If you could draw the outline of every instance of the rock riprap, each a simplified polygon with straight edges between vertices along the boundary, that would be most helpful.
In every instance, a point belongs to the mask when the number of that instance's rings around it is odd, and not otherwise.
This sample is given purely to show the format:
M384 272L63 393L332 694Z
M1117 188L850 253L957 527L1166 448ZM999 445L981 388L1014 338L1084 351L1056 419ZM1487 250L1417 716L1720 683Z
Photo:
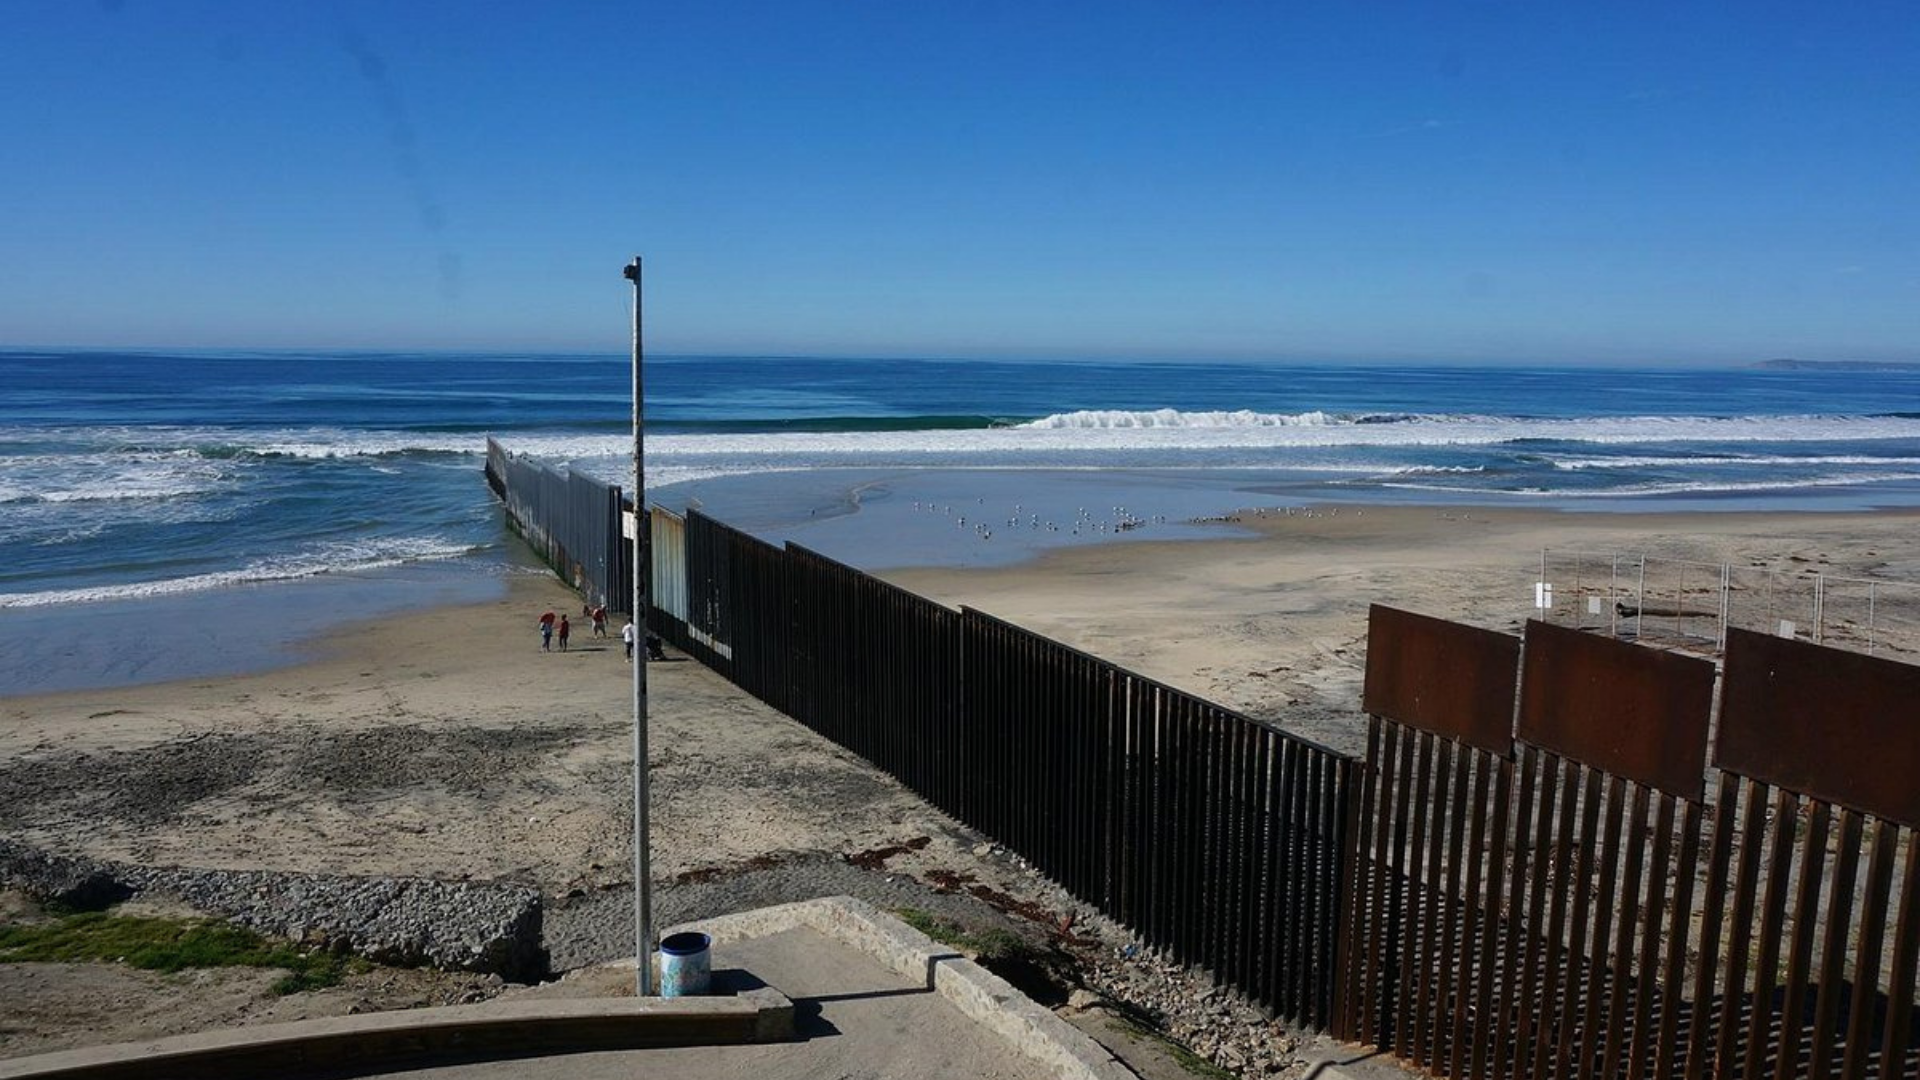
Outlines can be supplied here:
M314 946L346 951L386 964L491 973L527 982L545 976L548 962L542 943L542 901L537 888L507 882L452 882L427 879L138 866L53 855L0 838L0 886L16 888L40 900L78 908L94 908L134 894L159 894L257 931Z

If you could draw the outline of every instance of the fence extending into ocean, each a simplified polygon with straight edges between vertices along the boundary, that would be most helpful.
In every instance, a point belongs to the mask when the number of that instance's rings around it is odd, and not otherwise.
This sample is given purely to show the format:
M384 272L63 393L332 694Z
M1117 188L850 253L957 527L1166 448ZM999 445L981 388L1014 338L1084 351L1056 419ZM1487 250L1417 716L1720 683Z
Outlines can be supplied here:
M1379 606L1371 612L1364 701L1370 727L1364 757L1346 756L969 608L950 609L796 545L774 546L693 511L683 518L656 508L650 512L652 629L747 691L871 762L949 814L995 839L1156 948L1290 1020L1384 1049L1438 1075L1471 1077L1842 1077L1878 1080L1920 1076L1915 997L1920 951L1920 666L1730 627L1721 664L1535 620L1521 638ZM521 521L522 534L562 535ZM607 527L619 535L617 492Z
M631 606L631 545L623 540L621 488L579 473L564 472L527 457L511 453L492 438L488 438L485 472L489 485L506 507L509 524L556 573L587 600L619 610Z

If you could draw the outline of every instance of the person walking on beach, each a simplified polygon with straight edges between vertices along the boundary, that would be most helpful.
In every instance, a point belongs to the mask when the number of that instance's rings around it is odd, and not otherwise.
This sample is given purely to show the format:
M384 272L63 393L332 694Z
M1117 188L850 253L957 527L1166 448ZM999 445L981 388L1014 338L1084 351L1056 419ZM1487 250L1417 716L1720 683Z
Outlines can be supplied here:
M558 630L558 639L561 652L569 650L570 625L567 616L563 615L559 617Z
M550 651L554 627L555 615L551 612L546 612L539 621L540 631L543 651Z
M625 649L625 659L629 661L633 659L634 648L636 641L636 628L630 617L621 631L621 635Z
M603 604L594 608L591 615L593 635L597 638L606 638L606 624L607 612Z

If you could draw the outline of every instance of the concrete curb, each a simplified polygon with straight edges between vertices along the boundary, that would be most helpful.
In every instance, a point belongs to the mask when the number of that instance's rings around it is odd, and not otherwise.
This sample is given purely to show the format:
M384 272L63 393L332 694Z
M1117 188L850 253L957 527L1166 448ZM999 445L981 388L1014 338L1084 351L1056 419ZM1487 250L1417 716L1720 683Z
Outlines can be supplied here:
M219 1030L155 1040L78 1049L0 1061L0 1080L51 1080L57 1078L96 1080L158 1076L245 1077L343 1071L381 1071L415 1065L581 1051L765 1042L792 1038L792 1003L776 991L764 988L734 997L526 1000L398 1011Z
M710 934L716 944L758 937L804 926L863 950L887 967L938 992L968 1018L1008 1040L1015 1050L1048 1069L1058 1080L1137 1080L1135 1074L1095 1041L1013 988L1004 980L952 950L939 945L904 922L854 897L842 896L798 902L685 924L666 931L697 930Z
M0 1060L0 1080L107 1080L164 1075L209 1077L279 1075L324 1071L378 1071L422 1064L579 1051L778 1041L793 1036L793 1004L775 989L761 988L732 997L662 998L529 998L239 1028ZM669 928L704 931L719 945L805 927L865 952L888 968L935 991L971 1020L1007 1040L1013 1049L1061 1080L1137 1080L1134 1073L1093 1040L980 966L863 901L843 896L787 904Z

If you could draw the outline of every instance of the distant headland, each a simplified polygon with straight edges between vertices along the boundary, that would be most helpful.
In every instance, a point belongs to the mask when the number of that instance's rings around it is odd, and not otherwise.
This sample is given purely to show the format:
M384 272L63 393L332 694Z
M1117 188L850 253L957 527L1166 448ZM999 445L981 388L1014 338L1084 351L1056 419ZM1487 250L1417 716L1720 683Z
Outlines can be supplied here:
M1920 361L1855 361L1851 360L1821 361L1786 358L1777 358L1763 361L1750 365L1757 368L1799 370L1804 369L1827 370L1866 370L1909 371L1920 370Z

